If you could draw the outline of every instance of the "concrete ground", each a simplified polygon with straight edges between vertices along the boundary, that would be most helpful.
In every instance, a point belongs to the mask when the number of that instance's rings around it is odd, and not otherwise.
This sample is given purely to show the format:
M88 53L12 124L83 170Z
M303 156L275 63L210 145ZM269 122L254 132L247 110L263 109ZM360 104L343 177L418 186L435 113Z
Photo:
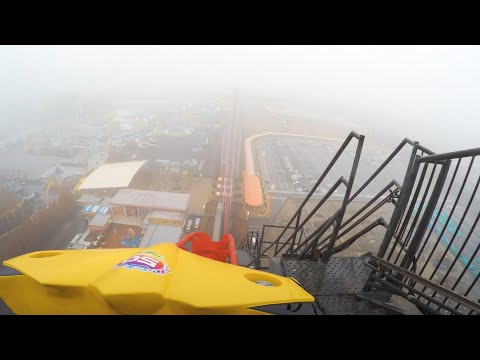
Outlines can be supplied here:
M104 235L106 242L105 248L121 248L121 240L128 235L128 230L133 229L136 234L140 233L141 229L140 227L120 224L111 224L108 229ZM86 241L95 241L97 236L92 234L90 235Z
M351 246L341 253L340 256L359 256L368 252L377 253L386 228L379 226L359 239ZM341 205L341 201L327 201L321 208L307 223L305 227L306 235L310 234L322 224L327 218L338 210ZM303 199L289 199L284 204L274 219L270 222L275 225L286 225L300 205ZM354 229L343 236L338 242L345 241L375 220L382 216L388 221L393 211L393 206L390 204L386 204L373 215L366 219ZM353 201L347 208L344 219L346 220L360 209L365 203L361 201ZM273 241L280 235L281 229L268 228L264 236L264 240ZM306 205L302 214L302 219L304 219L319 201L317 200L310 200ZM288 235L292 233L292 230L287 230L287 236L283 238L288 240ZM328 235L332 230L329 230L324 237ZM344 229L348 229L348 225Z
M213 180L210 178L202 177L197 178L192 178L189 189L187 189L184 191L190 193L190 213L200 215L204 214L204 206L210 199L213 184Z

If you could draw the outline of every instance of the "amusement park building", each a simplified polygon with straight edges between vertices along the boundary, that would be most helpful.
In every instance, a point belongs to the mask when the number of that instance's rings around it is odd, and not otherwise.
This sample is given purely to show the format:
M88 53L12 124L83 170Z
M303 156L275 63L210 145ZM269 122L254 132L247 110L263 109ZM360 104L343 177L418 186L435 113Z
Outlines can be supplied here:
M190 196L189 194L152 191L129 189L122 189L117 192L110 202L112 209L113 218L113 223L146 227L153 224L162 224L174 226L181 226L184 220L185 214L189 206Z

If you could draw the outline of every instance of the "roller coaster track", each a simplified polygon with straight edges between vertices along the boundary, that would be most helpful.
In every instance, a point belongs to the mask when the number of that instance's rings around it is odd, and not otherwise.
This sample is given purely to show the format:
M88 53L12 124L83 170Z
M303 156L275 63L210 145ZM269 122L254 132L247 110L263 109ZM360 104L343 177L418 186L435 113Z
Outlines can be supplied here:
M14 217L15 210L16 211L22 207L24 203L24 197L17 194L17 197L19 200L15 206L7 210L1 214L0 215L0 221L4 218L12 214L13 214Z
M223 209L223 232L229 231L228 228L231 209L231 204L233 193L233 181L235 176L238 175L239 146L241 145L238 121L237 95L234 96L234 104L232 114L232 121L228 122L223 133L222 146L221 175L223 183L222 199Z
M5 233L0 235L0 239L15 230L22 226L23 222L19 224L19 225L12 228L12 224L9 218L10 216L14 219L16 219L15 212L20 209L22 212L22 216L24 215L23 211L24 197L17 194L18 201L16 205L0 214L0 222L5 221L8 223L9 227L9 231Z

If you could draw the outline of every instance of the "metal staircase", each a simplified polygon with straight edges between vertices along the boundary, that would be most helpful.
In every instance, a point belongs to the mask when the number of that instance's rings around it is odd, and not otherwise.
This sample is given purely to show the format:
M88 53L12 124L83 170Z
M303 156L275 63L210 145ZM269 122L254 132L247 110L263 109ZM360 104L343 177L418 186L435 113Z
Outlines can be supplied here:
M351 132L343 143L314 186L286 225L265 224L262 231L250 232L238 250L247 254L243 265L295 278L314 296L326 314L480 314L480 230L475 230L480 217L480 201L475 201L480 181L480 166L474 166L475 157L480 155L480 148L436 155L430 150L406 138L397 147L368 179L352 194L365 136ZM351 216L346 216L348 207L362 192L407 145L411 147L410 158L401 184L393 179ZM347 178L340 177L309 213L303 209L352 140L356 140L355 156ZM385 233L377 252L359 257L345 257L340 254L357 241L377 227L384 227ZM340 208L308 234L305 226L319 210L323 208L340 185L346 188ZM381 216L364 226L366 220L379 214L379 210L389 205L394 209L388 221ZM281 232L272 242L263 238L268 228L281 228Z

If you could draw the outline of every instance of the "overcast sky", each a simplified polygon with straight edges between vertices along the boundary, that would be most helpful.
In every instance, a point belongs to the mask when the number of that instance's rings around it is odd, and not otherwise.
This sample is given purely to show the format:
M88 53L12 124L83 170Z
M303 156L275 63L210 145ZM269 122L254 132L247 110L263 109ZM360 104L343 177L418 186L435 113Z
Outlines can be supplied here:
M144 94L183 90L229 90L236 86L250 93L284 97L315 104L319 115L337 117L366 129L378 128L393 134L400 141L405 135L441 151L480 146L480 47L476 46L0 46L0 122L12 121L12 104L20 103L27 108L30 100L66 94L91 94L125 91Z

